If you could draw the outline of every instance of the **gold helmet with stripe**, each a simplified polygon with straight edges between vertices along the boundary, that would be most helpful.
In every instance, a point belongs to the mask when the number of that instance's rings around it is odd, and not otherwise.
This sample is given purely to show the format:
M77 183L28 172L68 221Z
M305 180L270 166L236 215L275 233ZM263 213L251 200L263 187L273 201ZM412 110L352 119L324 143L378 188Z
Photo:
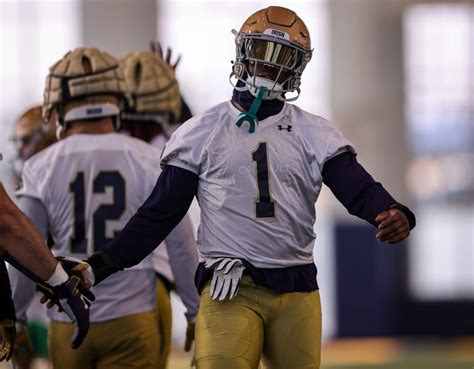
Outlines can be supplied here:
M256 97L260 87L265 87L267 91L262 99L272 99L276 98L286 101L294 100L299 96L302 73L312 56L311 42L309 32L305 24L295 12L286 8L275 6L270 6L251 15L244 23L239 32L234 30L236 47L236 58L231 75L236 77L240 82L235 88L242 91L247 89ZM297 91L297 96L291 99L285 98L284 93ZM265 73L264 68L272 71Z
M53 114L56 114L58 127L60 132L66 130L69 122L94 119L105 117L115 117L115 125L118 130L120 111L128 104L132 104L130 93L122 71L116 58L107 53L94 48L76 48L68 53L50 68L46 81L43 106L43 119L49 123Z

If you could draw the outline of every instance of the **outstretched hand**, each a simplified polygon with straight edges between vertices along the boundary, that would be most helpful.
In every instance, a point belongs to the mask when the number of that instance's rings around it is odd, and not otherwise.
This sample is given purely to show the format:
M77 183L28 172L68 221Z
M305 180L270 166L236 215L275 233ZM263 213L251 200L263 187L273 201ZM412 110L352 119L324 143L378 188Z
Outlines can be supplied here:
M386 242L391 244L399 242L405 239L409 236L410 232L410 228L409 223L407 218L403 212L397 209L389 209L391 210L384 211L378 214L375 220L378 224L378 230L376 236L377 240L381 242Z
M173 62L171 62L172 51L170 47L167 47L167 49L166 56L163 55L163 50L160 42L156 41L151 41L150 43L150 47L151 51L166 61L167 64L174 70L176 69L179 64L181 60L181 55L178 55L177 59Z
M195 323L188 323L186 330L185 339L185 343L184 348L185 352L189 352L191 350L195 337Z
M53 287L44 282L37 284L37 288L44 295L41 301L43 303L48 302L48 307L57 306L59 311L64 311L69 317L74 325L74 331L71 340L71 346L74 350L79 347L87 335L90 323L89 318L90 313L89 308L91 304L95 299L94 294L87 288L83 284L78 276L72 275L64 284Z

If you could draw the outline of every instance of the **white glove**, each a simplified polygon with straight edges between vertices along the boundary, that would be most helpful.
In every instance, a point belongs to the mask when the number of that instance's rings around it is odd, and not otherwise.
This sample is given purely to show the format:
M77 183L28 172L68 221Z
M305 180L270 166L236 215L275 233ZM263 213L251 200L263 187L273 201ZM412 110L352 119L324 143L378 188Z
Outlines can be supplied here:
M62 265L68 274L72 274L78 276L87 288L91 288L95 282L95 276L91 266L87 262L73 257L63 256L58 256L57 259Z
M213 300L218 300L231 299L236 296L241 278L245 267L240 259L224 258L214 258L206 261L205 266L208 269L214 269L213 276L211 284L210 295Z

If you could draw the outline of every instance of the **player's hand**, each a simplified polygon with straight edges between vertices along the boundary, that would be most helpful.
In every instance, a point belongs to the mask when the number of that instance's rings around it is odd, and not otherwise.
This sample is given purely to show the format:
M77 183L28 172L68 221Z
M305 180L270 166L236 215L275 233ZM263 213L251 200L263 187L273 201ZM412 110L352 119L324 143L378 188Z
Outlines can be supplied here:
M185 343L184 348L185 352L189 352L191 349L194 341L195 335L195 323L188 323L187 325L185 339Z
M160 42L156 41L151 41L150 44L150 48L152 52L156 54L161 58L166 61L167 64L174 70L176 69L179 64L181 60L181 55L178 56L174 63L171 62L171 60L172 52L170 47L167 48L166 57L163 56L163 50L161 45Z
M15 363L17 368L22 369L30 369L32 360L34 357L34 351L27 332L26 328L24 324L17 323L17 330L16 341L13 349L12 358L13 362Z
M7 361L11 358L13 351L13 346L14 348L16 334L15 323L12 319L6 319L0 322L0 361Z
M213 300L217 300L232 299L237 295L239 284L243 274L245 267L240 259L226 258L213 258L205 261L205 267L208 269L214 269L213 273L213 277L211 282L210 295Z
M56 258L61 264L64 269L69 276L75 275L80 278L83 286L89 289L93 286L95 282L95 278L94 273L91 266L87 262L71 257L60 256Z
M91 267L87 262L71 257L58 256L56 258L61 264L66 273L70 276L76 275L82 282L78 285L78 289L81 294L86 295L91 292L88 291L93 285L95 281L95 277L93 271ZM37 290L44 293L40 300L41 304L47 304L47 308L51 308L57 304L57 302L49 297L37 284ZM63 311L59 305L58 310L59 312Z
M399 242L405 239L409 236L410 232L409 222L407 218L403 212L397 209L391 209L386 211L385 211L378 214L375 220L378 224L378 230L376 236L377 240L382 242L386 242L391 244Z
M80 290L81 282L78 276L73 275L64 284L54 287L50 286L44 282L37 285L40 291L49 302L48 307L51 307L52 302L57 305L60 311L64 311L69 317L74 325L74 331L71 340L71 345L74 350L81 345L87 334L89 329L89 308L91 304L95 299L94 294L82 285ZM42 298L42 303L46 300Z

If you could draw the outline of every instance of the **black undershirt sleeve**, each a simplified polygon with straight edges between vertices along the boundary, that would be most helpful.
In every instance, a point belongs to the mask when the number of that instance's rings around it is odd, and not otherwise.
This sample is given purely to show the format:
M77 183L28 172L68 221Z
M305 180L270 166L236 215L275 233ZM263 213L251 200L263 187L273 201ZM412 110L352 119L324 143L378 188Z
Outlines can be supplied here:
M0 259L0 318L0 322L6 319L16 321L16 318L14 306L12 298L12 293L10 283L6 266L3 260Z
M375 226L377 226L375 219L380 212L387 210L397 202L380 183L375 181L370 175L356 160L356 155L350 152L346 152L329 159L325 164L322 173L323 181L330 189L338 200L342 203L349 213L365 220Z
M175 166L167 165L163 170L152 192L145 202L132 217L120 233L109 243L105 249L93 255L87 260L94 270L96 278L96 284L114 272L136 265L152 252L166 237L181 220L187 212L197 191L198 183L198 176L192 172Z

